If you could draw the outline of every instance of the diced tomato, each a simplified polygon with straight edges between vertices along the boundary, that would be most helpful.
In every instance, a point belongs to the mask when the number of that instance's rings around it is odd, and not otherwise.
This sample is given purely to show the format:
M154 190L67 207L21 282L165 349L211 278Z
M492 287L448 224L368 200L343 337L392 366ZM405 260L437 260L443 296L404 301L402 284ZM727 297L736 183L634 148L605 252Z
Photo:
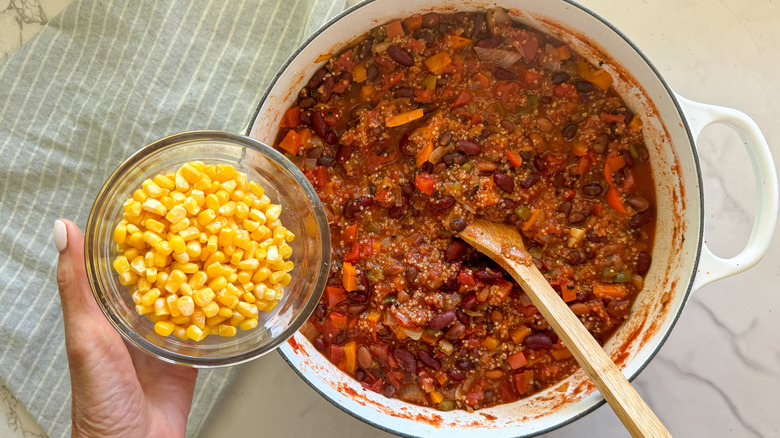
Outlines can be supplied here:
M562 298L565 302L569 302L575 300L577 296L576 292L576 288L573 282L567 281L561 284L561 290Z
M415 179L414 184L416 188L427 195L432 196L435 190L436 179L429 174L425 172L420 172L415 175Z
M473 287L476 286L476 281L470 269L463 268L458 275L458 282L469 287Z
M356 236L357 224L353 224L342 231L342 239L343 239L345 243L350 243L354 242Z
M481 73L477 73L474 77L477 82L483 87L481 88L488 88L490 85L490 80L485 74Z
M484 398L484 392L481 390L476 390L466 396L466 403L473 407L478 405Z
M341 288L331 287L326 287L325 292L328 302L329 308L332 308L339 303L346 299L346 294L345 290Z
M595 217L602 217L604 209L604 205L603 204L598 202L594 202L592 205L592 211Z
M514 389L519 395L523 395L527 393L530 389L534 374L533 371L528 370L521 373L514 374L512 377Z
M473 93L467 90L461 90L456 96L453 100L450 106L453 108L465 105L472 101L473 97Z
M339 73L343 71L352 71L354 66L354 62L352 60L352 51L347 50L340 56L338 57L334 63L334 68L335 72Z
M294 128L300 124L300 109L297 105L288 109L285 113L279 125L282 128Z
M343 347L335 344L331 344L330 349L330 360L334 363L338 365L342 363L345 358L344 351Z
M527 364L527 360L521 350L520 352L514 354L508 357L507 360L512 369L519 369Z
M308 180L316 187L322 187L326 185L328 181L328 173L327 169L323 166L317 166L316 168L307 170L304 173Z
M604 122L609 123L624 123L625 121L625 116L621 114L613 114L605 112L601 112L600 117Z
M374 247L374 242L372 237L362 237L358 242L354 243L348 252L343 255L343 260L351 263L359 260L359 259L373 255Z
M339 312L331 312L330 315L331 322L335 328L339 329L343 329L347 327L348 323L346 315Z

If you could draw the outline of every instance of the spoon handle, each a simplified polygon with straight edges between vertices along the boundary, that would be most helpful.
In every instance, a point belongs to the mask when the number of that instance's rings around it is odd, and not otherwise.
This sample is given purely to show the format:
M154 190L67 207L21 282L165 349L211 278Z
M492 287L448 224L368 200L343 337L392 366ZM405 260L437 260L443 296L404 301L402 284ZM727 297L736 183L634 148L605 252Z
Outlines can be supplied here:
M566 346L601 393L633 437L671 437L671 435L606 353L553 289L534 265L526 265L502 256L501 264L522 287L554 330L563 340Z

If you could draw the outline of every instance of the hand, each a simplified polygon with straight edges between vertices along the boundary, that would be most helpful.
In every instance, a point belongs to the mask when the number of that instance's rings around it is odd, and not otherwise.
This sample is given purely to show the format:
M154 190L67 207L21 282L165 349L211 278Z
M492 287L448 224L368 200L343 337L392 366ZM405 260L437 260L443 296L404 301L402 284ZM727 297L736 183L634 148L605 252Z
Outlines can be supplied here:
M86 274L84 260L84 240L82 232L71 221L59 220L55 222L55 243L59 252L57 277L63 312L66 347L70 370L72 393L72 437L110 436L133 437L184 437L198 370L160 361L126 343L101 312L92 294Z

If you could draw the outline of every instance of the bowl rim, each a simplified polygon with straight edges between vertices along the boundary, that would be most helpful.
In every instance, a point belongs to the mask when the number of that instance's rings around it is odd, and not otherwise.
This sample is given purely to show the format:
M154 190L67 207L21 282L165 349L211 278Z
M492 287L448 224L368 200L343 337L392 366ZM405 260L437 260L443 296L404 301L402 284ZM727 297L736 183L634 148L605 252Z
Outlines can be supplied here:
M629 381L633 381L649 364L662 348L682 314L684 308L693 291L694 279L700 263L704 233L704 206L703 179L699 155L689 122L675 93L658 69L644 52L623 32L609 21L588 7L573 0L558 0L566 5L576 8L598 21L610 30L636 53L657 79L667 94L659 98L668 98L674 107L680 120L693 158L696 189L699 206L695 235L697 243L695 253L690 255L692 259L690 272L684 273L689 279L681 298L679 307L668 313L669 327L659 333L659 340L647 357L631 374L626 376ZM338 14L323 24L303 41L297 47L277 70L269 84L261 95L253 115L244 131L246 136L250 136L257 122L262 108L289 66L298 58L302 51L323 33L347 16L364 7L371 7L375 3L383 0L363 0ZM389 427L350 409L333 399L324 392L295 365L288 355L300 356L295 349L284 344L278 351L284 360L302 380L327 401L349 415L382 431L405 437L415 437L420 436ZM589 414L605 404L605 400L599 391L595 390L591 395L599 399L563 421L520 435L524 437L532 437L547 433L567 425ZM441 0L441 6L469 6L469 1L448 2ZM518 436L508 432L501 435L501 431L507 431L511 429L495 429L496 436ZM376 413L381 416L390 416L386 414Z
M198 368L217 368L241 364L260 357L274 350L293 336L308 319L318 303L326 285L331 256L330 251L330 232L324 209L314 188L299 168L282 154L264 143L245 135L232 132L216 130L193 130L173 134L151 142L136 151L114 169L97 194L90 210L84 234L84 258L89 285L101 311L117 332L127 341L146 353L167 362ZM322 256L320 263L313 265L319 268L312 295L301 311L283 331L264 346L241 353L222 357L207 357L191 356L175 352L150 342L134 331L125 330L124 318L109 310L110 305L97 280L99 269L96 261L90 255L89 248L97 244L96 238L99 227L97 212L109 201L107 194L116 184L122 180L122 176L148 157L188 142L209 140L233 143L256 151L269 159L291 175L300 186L315 209L311 212L321 233L320 249Z

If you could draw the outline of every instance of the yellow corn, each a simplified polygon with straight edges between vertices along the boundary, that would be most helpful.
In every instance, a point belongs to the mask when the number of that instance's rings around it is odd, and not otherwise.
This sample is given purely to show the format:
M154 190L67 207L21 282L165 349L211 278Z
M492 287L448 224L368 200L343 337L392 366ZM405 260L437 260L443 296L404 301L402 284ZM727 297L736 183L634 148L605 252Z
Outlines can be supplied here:
M206 325L206 317L202 309L194 309L194 311L190 318L192 324L196 326L201 329L204 329Z
M115 228L113 236L114 241L118 244L123 244L126 240L127 234L126 221L125 223L121 223Z
M275 221L280 218L281 212L282 210L280 205L272 204L266 209L265 213L267 220L271 222Z
M186 331L186 327L178 325L176 325L174 330L173 335L180 339L185 340L189 339L188 338Z
M154 314L158 316L163 316L170 315L170 313L166 299L160 297L155 300L154 305Z
M173 270L169 275L165 285L165 290L171 293L178 291L181 284L185 282L186 276L182 271L178 270Z
M207 318L210 318L218 315L220 307L219 306L216 302L212 301L202 307L204 313Z
M240 322L240 328L243 330L250 330L255 328L258 324L258 320L255 316L255 318L250 318Z
M196 258L200 256L202 250L201 245L199 241L191 241L186 244L186 251L188 255L192 258Z
M225 289L228 283L226 278L224 276L220 276L216 278L215 278L208 282L208 286L213 290L220 290Z
M165 193L163 189L151 180L149 179L142 182L142 187L144 191L149 197L154 198L159 198L165 195Z
M158 199L149 198L142 204L143 210L163 216L167 213L167 208L163 205L161 201L157 200Z
M159 321L154 324L154 331L159 335L165 337L169 336L173 333L176 326L173 322L169 321Z
M171 190L175 190L175 184L174 180L162 174L157 174L152 180L160 187L164 189Z
M180 168L181 175L185 178L187 182L193 184L200 180L202 176L201 172L196 169L190 164L185 164Z
M219 324L217 327L217 332L219 336L226 337L231 337L236 335L237 331L236 327L234 326L227 325L223 324Z
M139 203L143 203L149 196L142 190L144 189L138 189L133 192L133 194L132 199Z
M257 183L255 181L251 181L248 185L249 191L258 198L264 195L264 191L262 187Z
M120 274L130 271L130 265L127 259L124 255L120 255L115 258L113 264L114 269Z
M229 319L229 317L225 317L221 315L218 314L211 317L207 317L206 321L206 325L212 327L216 326L220 324Z
M186 334L188 338L197 342L198 342L204 339L206 335L202 329L193 324L186 328Z
M190 260L189 255L185 252L175 253L175 251L172 255L173 259L177 262L181 264L185 264L189 262Z
M185 241L189 241L194 239L198 239L200 236L200 231L195 227L191 226L179 232L179 234Z
M196 305L200 306L202 308L212 303L215 296L215 294L211 288L205 287L207 288L200 289L195 292L192 297Z
M170 231L173 233L180 233L185 230L189 228L191 224L191 220L188 218L183 218L183 219L175 223L170 226Z
M195 304L192 298L188 296L179 297L176 304L181 314L185 316L191 316L195 309L194 306Z
M152 307L157 299L161 294L158 288L153 288L144 294L141 300L141 304L145 306Z

